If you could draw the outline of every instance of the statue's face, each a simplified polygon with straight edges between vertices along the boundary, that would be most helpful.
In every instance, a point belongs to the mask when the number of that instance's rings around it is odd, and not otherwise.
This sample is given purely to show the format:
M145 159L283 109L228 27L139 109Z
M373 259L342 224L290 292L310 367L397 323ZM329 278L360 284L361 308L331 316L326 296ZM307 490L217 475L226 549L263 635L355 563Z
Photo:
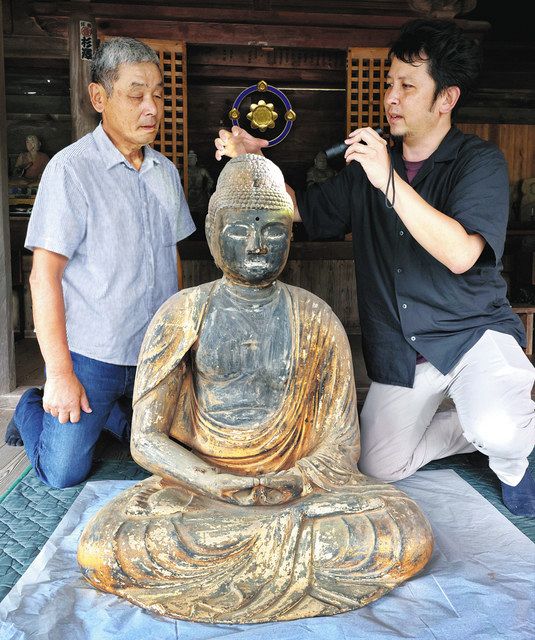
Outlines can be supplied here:
M237 282L258 286L270 284L277 278L284 268L289 251L292 222L288 213L260 210L251 210L244 212L227 211L222 213L221 229L219 237L219 245L222 269L226 277Z
M324 153L318 153L316 157L316 161L315 163L317 168L321 169L325 169L327 166L327 162L326 157Z
M36 141L35 138L29 136L29 137L26 138L26 147L29 152L31 152L37 150L38 146Z

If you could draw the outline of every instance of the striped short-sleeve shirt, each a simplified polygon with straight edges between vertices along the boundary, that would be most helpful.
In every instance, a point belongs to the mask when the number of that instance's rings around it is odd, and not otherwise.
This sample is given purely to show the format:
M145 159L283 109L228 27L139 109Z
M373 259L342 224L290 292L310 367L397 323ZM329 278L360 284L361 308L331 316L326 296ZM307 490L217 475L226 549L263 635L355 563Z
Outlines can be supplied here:
M63 285L68 343L71 351L112 364L135 365L148 323L161 304L177 290L176 243L191 234L195 229L176 168L168 159L148 146L144 146L144 160L138 172L114 146L100 124L95 130L54 155L43 173L29 223L25 244L27 249L41 248L64 255L68 260L63 277Z

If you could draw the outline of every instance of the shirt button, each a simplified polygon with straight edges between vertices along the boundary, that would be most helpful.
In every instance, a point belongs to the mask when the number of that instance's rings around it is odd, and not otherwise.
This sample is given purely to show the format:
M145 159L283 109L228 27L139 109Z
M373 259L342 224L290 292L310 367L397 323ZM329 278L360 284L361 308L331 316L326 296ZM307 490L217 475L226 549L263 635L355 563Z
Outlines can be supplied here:
M404 303L401 305L403 309L407 309L407 304Z
M415 340L416 342L416 338L415 336L411 336L410 339L410 340L414 342Z
M402 230L400 230L399 233L400 236L403 236L404 235L404 231Z
M400 274L403 272L403 269L401 268L397 268L396 271L399 275Z

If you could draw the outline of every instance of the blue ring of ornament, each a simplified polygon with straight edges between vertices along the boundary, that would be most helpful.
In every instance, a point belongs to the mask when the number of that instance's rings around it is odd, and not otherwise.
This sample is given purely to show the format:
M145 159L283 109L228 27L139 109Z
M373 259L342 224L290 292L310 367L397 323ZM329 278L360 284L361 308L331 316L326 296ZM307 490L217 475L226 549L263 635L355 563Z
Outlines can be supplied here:
M257 85L252 85L244 90L238 95L233 104L232 107L238 110L245 98L252 93L259 90ZM271 85L267 85L265 92L270 92L278 96L282 100L288 112L292 109L290 101L282 91ZM280 134L275 138L269 141L268 142L268 146L273 146L281 142L288 134L292 127L293 121L287 120L284 128ZM239 120L233 118L232 121L233 125L239 126Z

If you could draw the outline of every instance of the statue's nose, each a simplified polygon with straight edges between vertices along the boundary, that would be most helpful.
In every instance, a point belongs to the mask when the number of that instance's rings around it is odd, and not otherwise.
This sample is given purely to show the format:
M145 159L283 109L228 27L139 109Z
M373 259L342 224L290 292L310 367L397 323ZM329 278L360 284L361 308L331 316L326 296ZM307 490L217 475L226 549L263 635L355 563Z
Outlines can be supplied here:
M255 231L252 235L249 240L249 245L246 251L250 254L259 255L265 255L268 251L267 247L263 241L261 233L259 231Z
M256 246L248 250L249 255L250 254L263 255L267 254L268 250L267 247L263 246Z

